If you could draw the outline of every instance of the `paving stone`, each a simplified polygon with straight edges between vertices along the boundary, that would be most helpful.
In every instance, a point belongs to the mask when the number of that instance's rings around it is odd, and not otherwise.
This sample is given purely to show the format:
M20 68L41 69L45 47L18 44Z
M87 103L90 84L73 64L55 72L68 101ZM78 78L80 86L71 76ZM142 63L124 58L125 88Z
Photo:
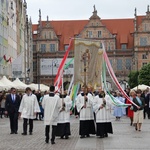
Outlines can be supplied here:
M129 125L130 124L130 120L126 116L122 117L120 121L115 121L115 119L112 115L112 122L114 134L109 134L109 138L100 139L99 137L93 136L84 139L80 139L79 132L79 119L77 119L73 116L71 116L71 135L69 139L68 140L64 139L60 139L58 136L56 139L56 145L46 144L45 141L44 129L45 129L43 121L34 121L34 128L33 135L21 136L23 126L22 128L23 122L21 118L19 121L19 127L18 134L16 134L10 135L9 119L7 118L0 119L0 150L149 150L150 128L150 121L149 119L145 119L143 124L142 126L142 130L141 132L137 131L135 131L134 127Z

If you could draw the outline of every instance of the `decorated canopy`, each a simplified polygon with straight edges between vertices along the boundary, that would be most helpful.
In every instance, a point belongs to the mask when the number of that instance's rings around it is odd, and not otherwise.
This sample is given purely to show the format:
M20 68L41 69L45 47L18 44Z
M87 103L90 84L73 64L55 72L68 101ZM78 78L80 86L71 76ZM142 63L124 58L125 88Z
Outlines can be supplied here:
M74 39L75 41L75 45L74 72L73 79L70 83L68 90L68 93L73 100L74 102L80 86L79 84L83 84L87 86L103 86L103 87L105 91L109 96L112 101L113 104L119 107L128 107L129 105L122 102L118 102L114 96L113 98L113 96L107 87L106 82L106 67L112 80L115 84L118 89L126 99L136 106L137 106L129 97L125 92L120 85L112 68L108 57L106 52L105 49L104 43L99 41L87 39ZM59 90L61 86L63 90L63 73L65 69L65 63L69 53L73 39L73 37L70 41L68 49L67 49L63 59L62 59L61 63L58 68L54 83L55 87L58 87Z

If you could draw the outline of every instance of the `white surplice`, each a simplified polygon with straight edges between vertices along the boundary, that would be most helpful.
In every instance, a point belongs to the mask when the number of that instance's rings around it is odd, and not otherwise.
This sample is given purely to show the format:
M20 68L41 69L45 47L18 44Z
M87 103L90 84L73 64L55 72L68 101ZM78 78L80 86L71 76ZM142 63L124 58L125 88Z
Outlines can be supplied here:
M96 123L109 122L111 122L110 116L111 114L111 105L110 100L108 95L106 95L104 99L105 99L106 103L105 108L104 106L101 110L100 107L103 103L103 99L98 96L100 95L98 95L94 97L93 105L93 109L96 115Z
M93 98L92 94L88 93L87 96L86 108L83 108L83 107L85 103L85 101L84 96L83 96L80 94L77 96L76 101L77 110L80 114L80 120L94 120L93 107L92 109Z
M34 113L40 112L40 110L36 95L32 94L28 96L26 93L25 95L23 95L19 109L19 111L21 114L21 118L33 119L36 118L36 114Z
M48 94L46 95L45 95L42 101L42 106L44 110L44 125L57 125L58 121L58 117L61 107L61 102L59 96L55 94L54 96L49 96Z
M65 105L65 109L59 113L58 122L59 123L66 123L70 122L70 110L72 106L72 102L69 96L66 96L66 97L62 99L61 97L60 99L62 104L64 100Z

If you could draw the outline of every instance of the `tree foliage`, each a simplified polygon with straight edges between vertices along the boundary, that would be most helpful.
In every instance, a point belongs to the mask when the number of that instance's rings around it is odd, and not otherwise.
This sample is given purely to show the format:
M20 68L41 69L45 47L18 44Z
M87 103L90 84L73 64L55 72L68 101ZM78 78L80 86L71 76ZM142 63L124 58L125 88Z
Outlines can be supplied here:
M150 63L148 64L143 66L139 72L139 84L141 84L150 85Z
M132 88L133 88L138 85L138 78L139 72L137 71L131 71L129 75L128 74L129 79L128 83L131 89Z

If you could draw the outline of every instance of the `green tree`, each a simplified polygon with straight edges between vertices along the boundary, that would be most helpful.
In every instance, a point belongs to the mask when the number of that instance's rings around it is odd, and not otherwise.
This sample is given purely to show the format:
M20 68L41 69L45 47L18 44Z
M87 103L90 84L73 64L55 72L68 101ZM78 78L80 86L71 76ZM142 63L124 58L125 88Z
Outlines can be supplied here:
M137 71L131 71L129 75L128 76L129 78L128 83L131 89L132 88L133 88L138 85L138 78L139 72Z
M148 64L143 66L139 72L139 84L141 84L150 85L150 63Z

